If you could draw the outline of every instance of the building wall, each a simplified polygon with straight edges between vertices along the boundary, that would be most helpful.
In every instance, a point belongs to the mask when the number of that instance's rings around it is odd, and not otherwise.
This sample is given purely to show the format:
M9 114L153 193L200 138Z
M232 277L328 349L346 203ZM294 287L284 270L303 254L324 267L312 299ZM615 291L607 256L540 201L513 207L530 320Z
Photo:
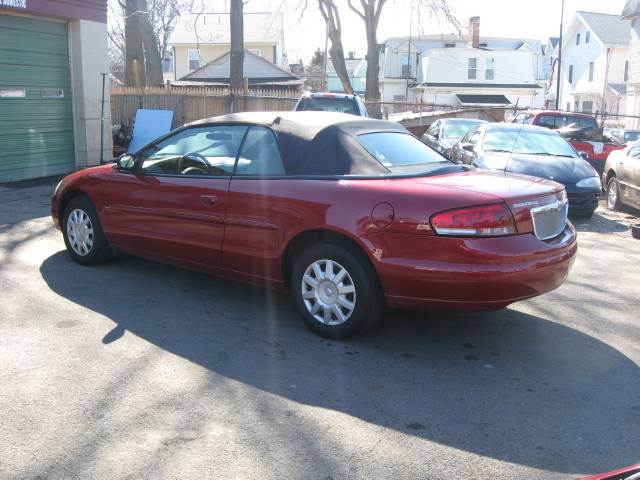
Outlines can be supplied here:
M462 82L495 83L501 84L508 83L518 84L529 83L534 84L536 79L535 69L537 62L534 53L529 50L496 50L490 51L479 49L463 48L431 49L422 60L423 82ZM477 80L468 80L467 70L469 58L477 58ZM495 58L494 80L485 79L485 63L488 58Z
M188 54L189 50L198 48L197 44L187 45L180 45L174 47L174 58L175 80L178 80L193 71L188 69ZM230 51L230 44L208 45L199 44L201 60L201 66L221 56ZM277 63L274 54L275 43L245 43L244 48L250 50L261 50L261 56L273 63Z
M74 122L74 135L76 163L77 168L98 165L100 161L100 136L101 124L103 131L103 159L112 159L112 149L110 103L110 83L107 76L105 83L104 121L101 123L102 85L102 72L108 72L108 60L106 55L107 43L107 27L106 23L83 20L69 22L69 34L71 73L73 96Z

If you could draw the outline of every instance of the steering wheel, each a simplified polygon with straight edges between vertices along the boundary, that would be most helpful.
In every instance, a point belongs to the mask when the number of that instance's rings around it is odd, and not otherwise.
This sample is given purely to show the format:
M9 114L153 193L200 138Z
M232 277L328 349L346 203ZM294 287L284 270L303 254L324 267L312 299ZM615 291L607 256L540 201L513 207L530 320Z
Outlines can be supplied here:
M206 174L209 168L209 163L205 157L200 154L196 152L191 152L184 155L179 159L178 166L178 171L183 175L188 169L193 168L203 171ZM183 171L183 164L185 160L189 162L198 164L198 166L189 165L189 166L185 168L185 171ZM201 168L200 165L203 167L205 168Z
M207 175L207 172L201 168L196 166L192 166L185 168L181 173L181 174L186 175Z

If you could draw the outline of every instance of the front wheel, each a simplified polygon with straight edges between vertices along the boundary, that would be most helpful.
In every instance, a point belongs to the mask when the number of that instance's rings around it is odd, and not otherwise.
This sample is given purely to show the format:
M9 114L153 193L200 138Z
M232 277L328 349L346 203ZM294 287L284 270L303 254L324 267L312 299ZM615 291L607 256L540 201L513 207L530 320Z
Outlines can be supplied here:
M65 210L62 226L65 245L69 254L73 260L82 265L97 265L105 262L112 257L112 253L101 227L97 213L91 201L85 196L77 196L70 201Z
M619 210L622 205L620 198L620 191L618 183L616 177L612 177L609 181L607 185L607 207L612 210Z
M299 256L293 267L291 279L291 288L297 309L308 328L320 336L336 339L348 338L377 323L383 311L382 296L375 271L363 254L350 247L331 243L322 243L310 247Z

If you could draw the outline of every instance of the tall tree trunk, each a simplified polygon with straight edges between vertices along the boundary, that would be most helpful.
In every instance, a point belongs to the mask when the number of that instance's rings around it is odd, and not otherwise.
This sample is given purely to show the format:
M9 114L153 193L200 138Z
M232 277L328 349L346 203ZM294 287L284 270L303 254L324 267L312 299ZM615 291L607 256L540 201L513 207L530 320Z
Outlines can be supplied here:
M318 0L319 9L325 21L328 35L331 42L331 47L329 50L329 55L337 75L341 82L345 93L354 94L353 90L344 59L344 52L341 40L341 23L337 7L332 0Z
M231 52L230 61L230 87L234 89L241 89L243 86L243 72L244 50L243 17L243 0L231 0L230 13Z
M144 50L142 45L141 30L139 25L138 4L137 0L127 0L125 4L125 81L126 85L140 87L146 86L146 80L144 54Z
M366 27L367 45L367 65L366 84L365 99L369 102L380 102L379 73L379 50L377 40L377 28L367 23ZM370 105L369 109L377 119L381 116L380 104Z
M140 0L141 11L138 15L145 60L146 72L146 78L147 86L155 86L163 84L162 62L153 28L147 12L147 0Z
M157 44L149 18L146 0L126 0L125 5L125 84L140 87L150 85L159 85L163 84L162 65Z

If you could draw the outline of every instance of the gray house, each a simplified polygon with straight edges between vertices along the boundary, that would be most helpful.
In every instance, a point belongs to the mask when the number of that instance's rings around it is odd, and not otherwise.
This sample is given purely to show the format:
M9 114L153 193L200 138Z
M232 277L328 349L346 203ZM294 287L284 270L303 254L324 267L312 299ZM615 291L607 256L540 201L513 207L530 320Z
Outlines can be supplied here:
M271 89L299 91L304 83L302 79L290 72L278 66L266 59L246 49L244 50L243 75L247 78L250 89L267 88ZM227 52L196 70L184 76L179 80L171 83L175 85L193 86L198 85L228 86L230 82L229 76L230 68L230 52Z

